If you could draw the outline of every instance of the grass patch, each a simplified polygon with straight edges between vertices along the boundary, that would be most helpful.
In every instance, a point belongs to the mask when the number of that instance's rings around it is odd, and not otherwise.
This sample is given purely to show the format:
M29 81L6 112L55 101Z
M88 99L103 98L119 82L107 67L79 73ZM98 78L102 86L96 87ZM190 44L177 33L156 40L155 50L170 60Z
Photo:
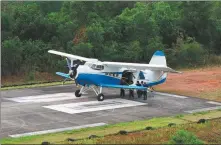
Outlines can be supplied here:
M200 96L199 94L200 98L202 98L211 100L215 100L221 102L221 88L218 89L214 91L201 93Z
M10 138L2 139L1 142L3 144L17 144L21 143L24 144L28 143L31 144L38 144L45 140L46 140L50 142L54 142L58 143L64 141L68 138L73 138L77 139L86 138L93 134L98 135L96 136L101 136L118 133L121 130L132 131L145 129L147 126L151 126L155 128L163 127L168 125L168 124L172 122L178 124L182 124L187 123L187 121L173 117L165 117L161 118L155 118L148 120L137 121L129 122L125 122L111 125L107 125L98 127L79 129L79 130L68 131L57 133L41 135L23 137L21 138Z
M199 139L204 141L204 143L213 143L220 144L221 142L220 134L221 132L221 125L220 123L221 119L216 119L218 120L211 120L207 123L203 124L195 124L197 123L181 125L172 128L168 127L160 128L156 130L151 130L128 134L127 136L119 135L113 135L104 137L99 139L93 140L93 143L102 144L147 144L145 143L152 144L166 144L171 138L171 137L175 135L177 131L181 130L185 130L190 132L196 135ZM85 144L89 143L89 140L86 140L82 141L78 141L74 143L81 143ZM68 142L64 142L62 143L66 143Z
M202 112L191 114L185 115L183 118L183 119L194 122L198 121L200 119L210 119L217 118L221 117L221 110L219 109L220 110L216 110L210 111Z
M30 88L39 87L54 86L58 85L62 85L62 84L61 80L60 82L55 82L47 83L43 83L37 84L27 85L13 86L5 87L1 88L1 91L7 90L18 89ZM72 84L75 82L73 81L68 81L63 85L68 84Z
M113 134L117 134L120 130L124 130L128 132L137 131L141 131L142 133L155 131L153 130L145 130L146 127L150 126L154 128L156 129L154 130L160 130L163 128L167 128L167 131L173 130L179 126L185 124L189 124L190 122L197 121L202 118L208 119L221 117L221 111L217 110L213 110L215 111L208 111L204 113L182 115L182 114L176 116L170 117L166 117L154 118L147 120L143 120L130 122L126 122L109 125L102 126L98 127L87 128L75 130L56 133L41 135L29 136L18 138L6 138L1 140L2 145L3 144L38 144L42 142L43 141L48 141L52 143L67 143L69 142L65 140L68 138L80 139L85 138L85 139L72 143L91 143L89 144L98 143L103 143L98 141L101 140L107 136L112 134L112 136L117 136ZM160 137L163 137L161 133L154 134L154 138L157 137L158 141L161 140ZM100 137L101 138L90 139L86 139L91 135L95 135ZM167 127L169 123L174 123L177 125L174 127ZM137 140L132 136L135 140L129 143L139 143L141 142L136 142ZM126 137L132 135L128 134L130 135L123 135ZM109 143L105 141L104 143L105 143ZM113 143L115 142L110 142Z

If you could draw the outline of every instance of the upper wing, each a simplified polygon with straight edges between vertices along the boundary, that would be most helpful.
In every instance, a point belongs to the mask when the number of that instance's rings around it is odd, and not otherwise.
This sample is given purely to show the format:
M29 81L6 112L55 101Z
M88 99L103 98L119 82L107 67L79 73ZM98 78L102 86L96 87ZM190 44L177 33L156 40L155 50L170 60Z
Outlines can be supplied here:
M53 50L49 50L48 52L54 54L69 58L73 60L77 60L75 59L82 60L88 62L97 62L98 60L99 59L95 59L83 57L75 55L69 54L66 53Z
M105 62L107 61L103 62L102 63L108 66L123 67L127 67L133 69L146 70L144 69L155 70L160 70L166 72L179 73L181 72L176 71L169 67L164 65L148 64L132 63L115 62Z

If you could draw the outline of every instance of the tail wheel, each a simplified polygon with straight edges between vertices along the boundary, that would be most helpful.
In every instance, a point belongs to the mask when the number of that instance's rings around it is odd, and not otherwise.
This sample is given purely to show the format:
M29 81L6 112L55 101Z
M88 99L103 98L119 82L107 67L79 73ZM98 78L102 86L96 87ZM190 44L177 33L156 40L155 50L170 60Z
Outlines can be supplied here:
M101 94L98 94L97 99L99 101L103 101L104 100L104 96L101 92Z
M81 97L82 94L80 94L80 90L76 90L75 93L76 98L77 97Z

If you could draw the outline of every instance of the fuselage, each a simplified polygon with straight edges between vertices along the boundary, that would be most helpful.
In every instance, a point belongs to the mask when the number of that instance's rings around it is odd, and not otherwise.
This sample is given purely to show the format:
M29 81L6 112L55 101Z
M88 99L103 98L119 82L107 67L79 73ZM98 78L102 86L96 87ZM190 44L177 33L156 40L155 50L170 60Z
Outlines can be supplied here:
M133 84L136 84L137 81L141 81L146 82L146 83L145 87L149 87L160 84L164 82L165 82L167 74L160 71L153 71L149 70L139 71L133 70L135 71L131 71L130 68L110 67L105 66L97 64L83 64L85 65L80 65L77 69L77 73L75 79L76 82L81 85L93 85L100 86L101 84L120 85L121 79L123 75L123 73L127 71L128 70L130 70L130 73L134 76L130 78L132 78Z

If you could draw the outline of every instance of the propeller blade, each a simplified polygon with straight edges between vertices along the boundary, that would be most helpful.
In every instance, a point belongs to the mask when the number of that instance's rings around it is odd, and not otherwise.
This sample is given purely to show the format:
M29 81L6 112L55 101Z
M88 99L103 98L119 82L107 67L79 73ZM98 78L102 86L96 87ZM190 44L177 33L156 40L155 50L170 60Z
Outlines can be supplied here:
M70 71L71 69L71 60L67 58L66 59L68 68L69 68Z

